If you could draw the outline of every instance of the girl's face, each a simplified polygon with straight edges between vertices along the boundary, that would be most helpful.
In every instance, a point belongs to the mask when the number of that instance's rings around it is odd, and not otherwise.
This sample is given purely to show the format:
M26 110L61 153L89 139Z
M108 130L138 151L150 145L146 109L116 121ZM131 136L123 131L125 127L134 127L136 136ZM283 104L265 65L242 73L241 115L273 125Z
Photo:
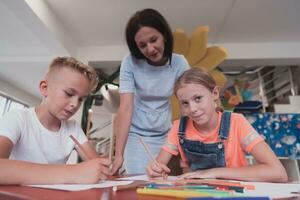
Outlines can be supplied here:
M153 28L145 26L139 29L135 36L135 41L140 51L150 62L150 64L156 65L160 65L164 64L165 60L164 55L165 44L164 43L164 38L162 34L160 32Z
M219 97L219 92L217 88L216 87L212 90L214 91L209 91L205 86L198 84L184 84L181 88L177 90L176 94L180 104L180 108L183 115L188 116L199 126L204 126L202 125L210 124L211 120L216 116L215 113L216 113L215 108L215 102Z

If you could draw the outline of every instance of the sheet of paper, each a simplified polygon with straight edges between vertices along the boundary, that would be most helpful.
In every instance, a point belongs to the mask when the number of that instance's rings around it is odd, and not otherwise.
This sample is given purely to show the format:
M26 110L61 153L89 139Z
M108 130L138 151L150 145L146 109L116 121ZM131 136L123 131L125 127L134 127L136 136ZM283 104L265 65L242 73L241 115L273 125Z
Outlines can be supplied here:
M156 180L154 179L148 179L150 178L146 175L140 175L136 176L132 176L120 178L116 179L119 180L128 180L133 181L138 180L147 181ZM173 181L177 179L177 176L168 176L166 181ZM161 179L162 178L157 178L157 180Z
M46 185L25 185L31 187L35 187L49 189L65 190L70 191L76 191L85 190L93 188L103 188L116 186L123 185L127 185L133 182L134 181L112 181L108 180L106 181L102 181L96 184L64 184Z
M255 182L240 182L246 184L253 185L255 186L255 190L247 190L241 195L250 196L267 196L271 198L286 198L296 196L298 196L290 192L299 192L300 190L300 184L298 183L275 183Z

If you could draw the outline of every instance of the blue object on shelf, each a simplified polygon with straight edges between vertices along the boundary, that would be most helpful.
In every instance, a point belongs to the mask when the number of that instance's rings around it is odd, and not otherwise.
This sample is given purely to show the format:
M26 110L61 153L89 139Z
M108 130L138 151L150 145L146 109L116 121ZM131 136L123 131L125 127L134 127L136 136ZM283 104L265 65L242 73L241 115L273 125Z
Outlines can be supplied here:
M249 113L258 112L259 112L261 108L262 110L262 103L259 101L244 101L243 103L239 103L239 104L235 106L234 111L235 112Z

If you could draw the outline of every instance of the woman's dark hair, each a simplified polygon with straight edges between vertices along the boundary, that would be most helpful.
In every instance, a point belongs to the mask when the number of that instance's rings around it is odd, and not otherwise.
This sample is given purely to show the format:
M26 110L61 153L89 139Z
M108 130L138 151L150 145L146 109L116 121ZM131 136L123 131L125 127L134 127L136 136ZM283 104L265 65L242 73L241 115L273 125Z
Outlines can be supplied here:
M130 19L127 24L126 29L126 39L128 47L131 53L135 58L140 59L146 59L145 57L140 51L135 41L135 36L137 32L138 32L140 28L147 26L155 29L163 35L165 43L164 54L166 58L171 59L173 47L173 36L170 27L164 17L157 11L153 9L147 8L149 9L144 9L136 12Z

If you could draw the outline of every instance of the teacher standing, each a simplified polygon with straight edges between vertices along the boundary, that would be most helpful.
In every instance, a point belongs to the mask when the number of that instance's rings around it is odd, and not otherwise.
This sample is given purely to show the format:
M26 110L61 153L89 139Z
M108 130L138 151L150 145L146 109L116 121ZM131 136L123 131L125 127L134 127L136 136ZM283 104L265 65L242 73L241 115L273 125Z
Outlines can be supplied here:
M120 74L120 106L118 110L117 121L117 129L115 158L113 163L112 174L115 174L122 165L124 161L127 174L145 173L145 169L150 159L139 140L140 136L148 146L153 156L157 155L165 141L166 136L171 126L171 111L170 98L173 93L174 84L177 79L183 72L189 68L188 63L184 56L172 53L173 45L173 38L171 30L167 22L159 12L153 9L145 9L136 12L129 20L126 29L126 40L130 53L122 60Z

